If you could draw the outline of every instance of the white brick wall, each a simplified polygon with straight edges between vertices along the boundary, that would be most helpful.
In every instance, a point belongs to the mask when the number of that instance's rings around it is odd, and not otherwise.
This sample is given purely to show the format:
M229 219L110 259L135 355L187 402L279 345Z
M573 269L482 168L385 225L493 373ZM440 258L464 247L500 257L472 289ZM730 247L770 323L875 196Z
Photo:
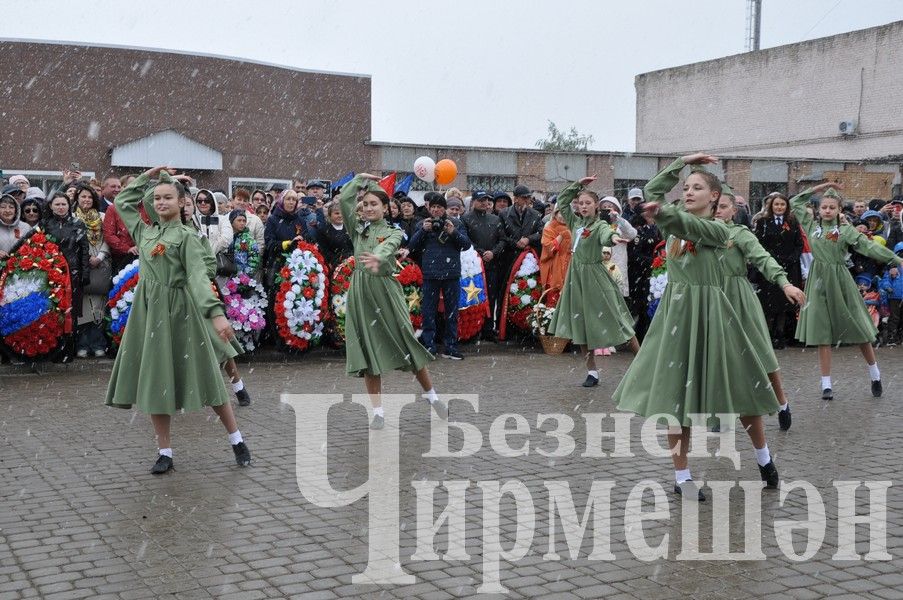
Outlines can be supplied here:
M638 75L635 81L637 96L636 151L673 154L697 149L745 156L813 158L855 160L903 153L903 20L891 24L816 40ZM859 114L859 135L845 138L838 133L838 122L856 118Z

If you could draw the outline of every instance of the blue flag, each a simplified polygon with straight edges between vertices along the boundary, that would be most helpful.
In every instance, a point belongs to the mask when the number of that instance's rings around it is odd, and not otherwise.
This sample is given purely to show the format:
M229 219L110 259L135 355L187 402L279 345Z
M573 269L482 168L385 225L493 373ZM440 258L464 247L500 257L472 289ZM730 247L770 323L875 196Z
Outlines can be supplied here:
M334 190L343 186L351 181L355 177L355 173L356 172L352 171L347 174L332 184L331 189Z
M407 175L407 176L395 185L395 192L402 192L406 195L408 194L413 183L414 179L414 174L412 173Z

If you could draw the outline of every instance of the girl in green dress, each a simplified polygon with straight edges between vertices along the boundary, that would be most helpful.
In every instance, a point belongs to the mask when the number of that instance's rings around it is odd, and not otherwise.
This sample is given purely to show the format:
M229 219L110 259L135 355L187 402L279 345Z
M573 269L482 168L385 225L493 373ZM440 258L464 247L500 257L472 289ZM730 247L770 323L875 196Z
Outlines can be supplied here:
M151 472L159 475L173 468L170 434L171 417L175 412L197 410L209 405L214 410L227 430L237 463L242 467L250 463L250 453L238 428L220 372L212 334L227 343L234 334L206 275L203 241L191 227L181 224L181 184L168 178L171 169L156 167L140 175L115 198L116 208L139 250L140 278L136 287L128 323L114 366L106 398L107 405L130 409L135 403L141 411L151 416L158 442L159 456ZM150 226L143 223L138 208L150 179L164 172L164 180L154 186L152 202L147 203Z
M378 177L363 172L342 188L339 201L345 226L351 236L355 255L355 265L347 295L346 324L346 373L364 377L367 391L370 396L374 414L370 429L383 429L384 413L381 403L381 374L393 370L412 371L425 392L424 396L440 418L447 419L447 409L436 393L426 366L433 358L415 337L401 286L395 278L396 253L403 241L403 232L387 223L385 216L389 206L389 196L377 185Z
M682 206L660 203L667 192L677 184L683 166L715 163L717 158L704 154L694 154L678 159L649 182L644 189L647 215L655 219L667 243L668 284L641 348L614 394L619 409L634 412L647 418L663 414L672 416L679 425L669 429L668 438L675 470L675 493L704 500L705 496L692 482L687 456L690 437L691 414L713 415L717 413L738 414L753 443L761 477L769 488L778 487L779 477L767 446L762 415L776 411L778 404L768 379L768 371L740 325L741 321L724 292L723 252L730 239L730 231L724 223L711 219L722 190L718 178L704 171L691 173L685 180Z
M791 199L791 209L807 234L812 251L813 259L806 285L807 303L801 311L795 337L809 346L818 346L821 375L822 399L832 400L831 361L832 345L845 344L857 344L867 363L871 380L871 392L874 397L880 397L882 393L880 374L872 344L876 339L877 331L868 313L852 277L846 266L846 256L851 250L888 265L902 265L903 260L888 249L873 242L850 225L840 221L842 200L836 190L842 189L842 185L828 182L806 190ZM813 195L824 191L818 209L818 218L813 218L806 209Z
M244 349L234 336L226 342L217 336L215 331L211 331L211 339L215 346L218 361L223 367L229 377L231 386L240 406L250 406L251 398L245 386L235 361L235 357L244 353ZM182 183L183 223L193 228L202 239L205 252L204 257L204 262L211 285L219 289L216 281L217 261L209 238L202 227L198 214L195 210L195 203L188 188L195 183L189 176L178 176L174 178ZM166 174L160 179L166 181ZM153 190L148 190L152 197ZM208 320L208 326L213 326Z
M586 357L587 377L582 386L587 387L597 386L599 379L593 349L615 346L628 342L635 355L640 349L633 329L633 321L619 288L608 269L601 261L601 249L614 243L626 243L608 223L598 218L599 199L595 193L584 188L597 178L591 175L573 183L559 193L557 203L558 209L572 236L572 256L558 303L550 324L550 331L557 337L568 339L579 346Z
M780 406L778 414L780 428L785 431L789 429L792 423L789 403L784 393L778 362L772 347L770 335L762 307L747 276L747 264L752 264L766 280L782 288L789 302L802 306L806 298L804 292L791 284L784 269L777 262L761 245L755 235L745 226L734 223L733 219L737 212L736 200L729 188L724 186L717 207L715 217L726 224L730 231L728 246L724 251L725 282L724 292L742 323L740 327L745 331L767 371L770 382Z

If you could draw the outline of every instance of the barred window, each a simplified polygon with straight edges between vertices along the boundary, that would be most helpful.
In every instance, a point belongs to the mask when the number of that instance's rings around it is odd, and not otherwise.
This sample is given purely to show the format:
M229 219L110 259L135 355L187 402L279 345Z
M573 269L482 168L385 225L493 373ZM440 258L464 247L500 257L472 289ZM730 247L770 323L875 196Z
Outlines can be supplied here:
M472 191L476 189L481 189L488 192L503 191L511 192L517 184L516 176L478 175L468 175L467 180L468 190Z
M752 215L762 209L764 198L769 194L773 192L779 192L787 197L788 189L788 184L785 182L750 182L749 187L749 197L747 199Z
M648 182L648 180L640 179L614 179L614 186L613 195L620 200L624 200L626 199L630 189L634 188L638 188L642 189Z

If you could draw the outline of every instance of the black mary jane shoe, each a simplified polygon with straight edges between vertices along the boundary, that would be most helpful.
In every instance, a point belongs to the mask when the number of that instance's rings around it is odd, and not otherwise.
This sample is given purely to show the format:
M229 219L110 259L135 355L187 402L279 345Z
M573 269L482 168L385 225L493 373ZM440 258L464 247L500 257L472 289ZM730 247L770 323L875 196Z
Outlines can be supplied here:
M823 388L822 399L825 400L833 400L834 396L833 397L833 392L831 388L825 388L824 390Z
M599 381L598 378L588 374L585 381L582 383L582 387L588 388L597 386Z
M790 429L792 422L792 417L789 402L785 410L779 410L778 414L779 426L781 431L787 431Z
M698 487L692 479L689 479L679 484L675 484L674 489L674 493L680 496L685 496L690 499L695 498L698 502L706 502L706 497L702 490Z
M882 384L880 380L871 382L871 390L873 397L878 398L882 397L883 389Z
M760 475L762 480L766 483L766 489L778 489L780 481L779 474L772 459L766 466L759 466Z
M232 445L232 447L237 465L243 467L250 465L251 461L251 454L246 444L242 441L237 444Z
M155 475L160 475L165 473L173 469L173 460L170 456L160 455L151 470L151 473Z

